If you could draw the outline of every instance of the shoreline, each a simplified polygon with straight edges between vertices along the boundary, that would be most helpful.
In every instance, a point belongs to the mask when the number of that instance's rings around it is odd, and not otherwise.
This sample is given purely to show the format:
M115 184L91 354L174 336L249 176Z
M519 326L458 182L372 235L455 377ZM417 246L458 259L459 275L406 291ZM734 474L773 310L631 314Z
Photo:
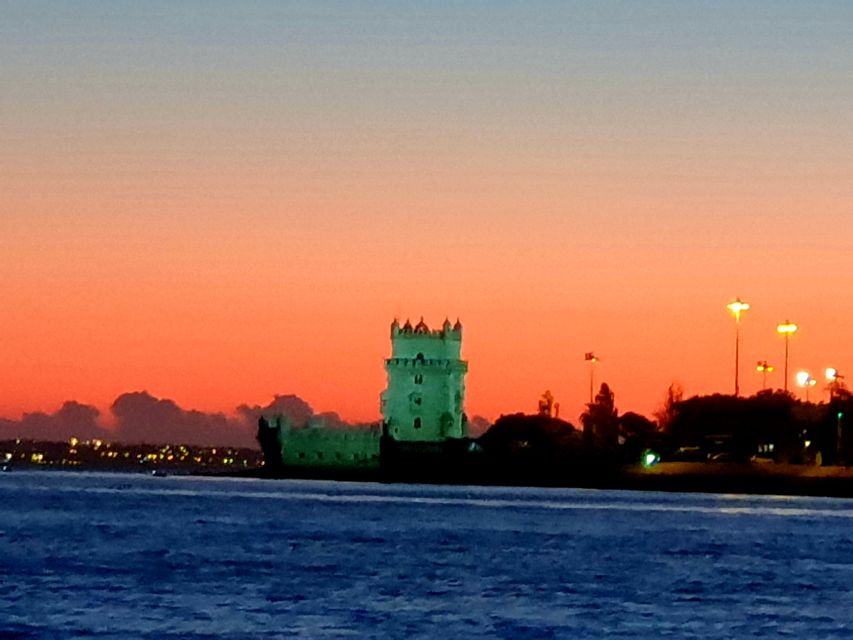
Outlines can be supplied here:
M499 471L494 467L479 467L448 469L437 471L416 466L408 468L342 469L315 467L290 468L272 472L262 467L235 470L185 469L163 469L153 475L164 477L192 476L214 478L235 478L277 480L319 480L345 482L365 482L383 484L418 484L462 486L577 488L606 490L753 495L770 495L845 498L853 498L853 467L827 466L820 467L799 465L684 462L663 462L647 468L640 465L602 470L576 469L571 472L525 468ZM36 465L17 465L7 470L12 472L53 471L151 474L151 469L141 470L99 466L68 468L47 467Z
M346 482L374 482L384 484L411 484L575 488L612 490L739 494L748 495L777 495L842 498L853 498L853 467L817 467L777 464L755 464L683 462L668 462L645 468L638 465L606 472L547 473L479 473L460 471L440 473L424 473L419 471L351 470L320 468L286 469L279 473L271 473L258 469L238 476L272 479L327 480ZM222 477L234 477L239 475L225 473Z

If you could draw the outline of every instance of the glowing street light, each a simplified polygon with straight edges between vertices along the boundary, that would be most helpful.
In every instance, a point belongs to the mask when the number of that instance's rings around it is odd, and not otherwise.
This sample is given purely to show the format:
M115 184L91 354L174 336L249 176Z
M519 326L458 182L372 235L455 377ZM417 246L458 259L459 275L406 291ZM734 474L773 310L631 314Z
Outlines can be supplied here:
M771 373L775 370L775 366L770 365L766 360L757 362L756 369L757 372L762 373L762 390L767 388L766 382L767 374Z
M786 322L777 325L777 333L783 335L785 339L784 379L784 391L788 392L788 366L789 340L790 336L798 331L798 325L790 322L786 320Z
M800 371L796 373L796 378L797 384L801 387L805 388L806 398L807 403L809 399L809 388L815 386L817 381L814 379L808 371Z
M750 306L749 304L740 300L740 298L736 298L735 300L727 305L727 309L733 313L736 323L735 359L735 387L734 392L735 396L739 396L739 335L740 317L743 312L749 310Z
M828 387L830 392L830 400L834 399L839 390L843 389L843 383L840 381L845 377L840 374L836 368L832 367L825 368L825 377L828 383Z
M590 362L590 384L589 388L590 398L590 404L594 403L594 369L595 363L599 361L599 357L595 356L593 352L586 352L584 357L585 361Z

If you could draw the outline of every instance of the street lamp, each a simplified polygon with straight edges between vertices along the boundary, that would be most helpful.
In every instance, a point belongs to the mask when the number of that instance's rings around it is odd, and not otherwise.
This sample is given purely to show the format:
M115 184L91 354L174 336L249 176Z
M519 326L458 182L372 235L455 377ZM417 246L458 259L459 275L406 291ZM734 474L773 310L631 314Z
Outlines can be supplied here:
M836 368L832 367L825 368L825 375L830 393L830 399L833 400L836 396L838 391L842 388L843 383L840 381L845 377L840 374Z
M762 389L766 389L767 385L766 384L767 373L771 373L775 370L775 366L770 365L766 360L757 362L756 369L757 372L762 373Z
M786 322L777 325L777 332L783 335L785 339L784 379L784 390L787 394L788 388L788 365L789 343L789 339L791 335L798 331L798 325L790 322L786 320Z
M736 298L735 301L731 302L727 305L727 309L733 313L736 323L735 359L735 386L734 395L739 396L739 335L740 317L742 313L750 308L749 304L740 300L740 298Z
M593 352L586 352L584 360L590 363L590 382L589 386L590 400L591 405L594 401L594 367L595 363L599 361L599 357L595 356Z
M808 371L799 371L796 375L797 384L801 387L805 388L806 397L806 401L809 401L809 388L815 386L817 381L814 379Z

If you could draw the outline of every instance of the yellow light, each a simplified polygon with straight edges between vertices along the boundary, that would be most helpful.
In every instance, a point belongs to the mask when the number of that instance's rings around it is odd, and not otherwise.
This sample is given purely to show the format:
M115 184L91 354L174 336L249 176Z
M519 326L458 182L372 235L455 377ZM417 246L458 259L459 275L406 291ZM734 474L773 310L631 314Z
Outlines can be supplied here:
M737 321L741 320L740 319L740 314L750 308L749 304L737 298L736 300L732 302L727 305L727 309L733 313Z
M816 386L816 380L812 377L810 373L806 371L798 371L795 377L798 385L802 387L812 386Z
M792 323L786 321L786 322L777 325L777 332L781 334L792 334L798 331L798 324Z
M831 367L827 367L825 371L825 376L828 381L835 381L839 377L838 372L835 368Z
M79 442L79 439L75 437L71 437L69 441L69 443L72 448L77 446Z
M734 301L728 304L727 308L733 312L738 313L749 309L750 305L748 303L741 301L739 298Z
M771 365L766 362L762 361L763 362L758 362L756 367L756 371L769 373L774 371L775 367Z

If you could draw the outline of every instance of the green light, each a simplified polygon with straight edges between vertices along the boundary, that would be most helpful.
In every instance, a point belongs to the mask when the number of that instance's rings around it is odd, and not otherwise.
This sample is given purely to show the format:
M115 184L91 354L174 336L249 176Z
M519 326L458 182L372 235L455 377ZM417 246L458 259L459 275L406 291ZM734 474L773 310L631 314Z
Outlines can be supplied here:
M844 413L842 411L838 411L840 412L837 412L837 419L840 420L843 418Z
M660 462L660 456L655 452L651 450L644 450L641 460L642 464L646 469Z

